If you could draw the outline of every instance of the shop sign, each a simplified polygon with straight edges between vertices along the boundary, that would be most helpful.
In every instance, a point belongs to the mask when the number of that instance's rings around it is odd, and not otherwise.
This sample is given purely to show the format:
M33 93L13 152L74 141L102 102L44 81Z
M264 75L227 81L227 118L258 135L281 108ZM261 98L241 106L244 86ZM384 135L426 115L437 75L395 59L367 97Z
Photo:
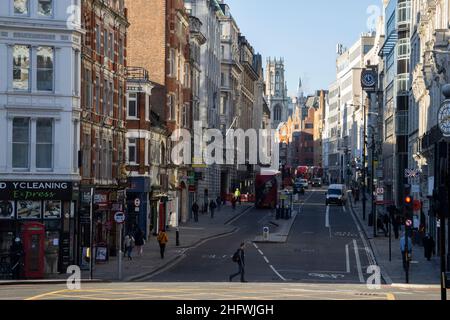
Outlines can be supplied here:
M72 182L42 181L0 181L0 200L27 200L31 201L36 200L57 200L68 201L72 200L72 192L73 187Z

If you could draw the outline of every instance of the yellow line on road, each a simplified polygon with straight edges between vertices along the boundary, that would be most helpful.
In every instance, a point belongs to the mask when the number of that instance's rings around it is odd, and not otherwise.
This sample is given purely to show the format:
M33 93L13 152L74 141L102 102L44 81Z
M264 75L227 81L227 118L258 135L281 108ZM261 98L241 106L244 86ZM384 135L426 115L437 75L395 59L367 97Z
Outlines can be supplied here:
M396 300L395 296L393 295L395 294L387 293L389 294L385 294L387 295L387 299L391 301Z
M65 290L61 290L53 291L38 295L27 298L24 300L37 300L48 296L57 294L66 292L69 289L63 289Z

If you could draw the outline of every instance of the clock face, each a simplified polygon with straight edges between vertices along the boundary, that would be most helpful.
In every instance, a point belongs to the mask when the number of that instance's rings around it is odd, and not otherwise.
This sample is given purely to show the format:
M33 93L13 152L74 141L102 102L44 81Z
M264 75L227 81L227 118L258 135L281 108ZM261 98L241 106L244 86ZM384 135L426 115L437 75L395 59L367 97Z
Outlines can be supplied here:
M450 101L446 101L441 107L439 110L438 115L438 121L439 127L441 131L445 137L450 137Z
M375 85L376 81L374 74L371 72L366 72L365 74L364 72L362 79L363 85L369 87L373 87Z

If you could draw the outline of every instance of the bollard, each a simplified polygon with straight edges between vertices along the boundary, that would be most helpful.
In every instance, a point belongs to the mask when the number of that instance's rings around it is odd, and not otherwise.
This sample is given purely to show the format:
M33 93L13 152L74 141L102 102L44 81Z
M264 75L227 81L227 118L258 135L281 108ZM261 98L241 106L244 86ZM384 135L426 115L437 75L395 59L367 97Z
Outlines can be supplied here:
M176 231L176 245L177 247L180 246L179 232L179 228L177 228Z

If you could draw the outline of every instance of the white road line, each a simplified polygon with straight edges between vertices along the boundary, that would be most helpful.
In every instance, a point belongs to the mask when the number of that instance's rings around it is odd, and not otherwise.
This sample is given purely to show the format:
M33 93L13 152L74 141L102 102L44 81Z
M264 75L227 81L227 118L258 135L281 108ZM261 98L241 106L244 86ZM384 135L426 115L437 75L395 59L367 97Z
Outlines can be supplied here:
M346 252L346 271L347 273L351 273L350 266L350 262L349 249L349 245L347 244L345 248Z
M344 212L347 212L345 205L342 207Z
M354 212L352 211L354 210L350 210L352 218L353 219L356 226L361 239L366 251L366 254L368 259L369 265L377 265L376 262L376 260L372 251L361 229Z
M265 257L263 257L267 264L268 263L269 264L270 263L268 259L266 258L268 257L263 256Z
M325 226L326 228L330 228L329 215L329 206L327 206L326 211Z
M359 279L361 283L364 283L364 279L362 270L360 258L358 250L357 241L355 240L353 240L354 248L356 259L357 267L358 271Z
M264 255L264 254L259 248L258 251L263 257Z
M260 249L259 248L256 243L253 243L253 244L256 249Z
M274 272L280 279L286 282L287 280L274 268L271 264L270 267Z

